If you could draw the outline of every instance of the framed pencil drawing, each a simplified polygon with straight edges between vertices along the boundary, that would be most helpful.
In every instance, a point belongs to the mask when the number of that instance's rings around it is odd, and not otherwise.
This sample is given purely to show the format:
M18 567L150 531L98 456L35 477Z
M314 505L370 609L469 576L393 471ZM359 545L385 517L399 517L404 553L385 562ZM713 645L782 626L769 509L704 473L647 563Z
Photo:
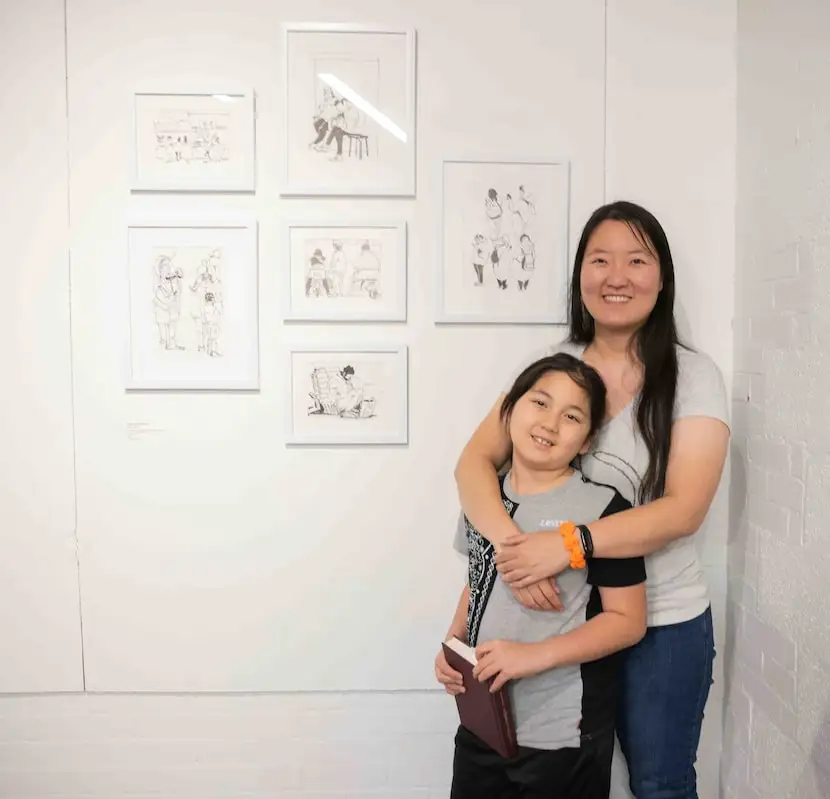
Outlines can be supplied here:
M380 345L338 345L331 348L294 347L289 354L289 386L287 444L408 444L408 348Z
M282 196L415 196L415 63L416 33L411 29L333 23L329 24L283 24L283 65Z
M315 220L286 220L282 225L282 257L284 284L284 318L289 321L405 321L407 310L407 243L405 222L338 218L319 218Z
M131 111L132 122L131 151L133 191L227 191L246 192L255 190L255 125L254 96L251 90L228 90L226 86L223 90L140 90L133 93Z
M564 323L567 319L569 200L569 165L567 161L550 159L481 159L460 158L443 160L439 182L442 187L440 252L438 259L436 322L441 323L540 324Z
M222 218L200 217L157 218L133 217L129 222L127 235L128 303L127 325L126 382L128 389L209 389L220 390L259 388L257 224L249 217Z

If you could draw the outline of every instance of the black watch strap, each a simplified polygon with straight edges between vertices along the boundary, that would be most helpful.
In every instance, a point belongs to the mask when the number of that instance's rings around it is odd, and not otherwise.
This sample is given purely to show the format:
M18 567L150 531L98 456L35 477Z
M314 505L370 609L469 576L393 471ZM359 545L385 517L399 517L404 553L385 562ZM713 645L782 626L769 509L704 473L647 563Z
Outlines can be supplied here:
M583 550L586 559L593 557L593 540L589 528L585 525L578 525L577 529L579 530Z

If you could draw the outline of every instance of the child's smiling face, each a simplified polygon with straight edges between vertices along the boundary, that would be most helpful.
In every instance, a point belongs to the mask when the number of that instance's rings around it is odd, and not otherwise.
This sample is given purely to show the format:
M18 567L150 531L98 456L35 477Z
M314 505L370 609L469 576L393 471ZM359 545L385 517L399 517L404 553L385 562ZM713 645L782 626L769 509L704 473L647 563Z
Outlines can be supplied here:
M537 380L533 387L518 400L511 413L509 428L515 456L521 458L527 465L542 469L557 469L566 467L579 454L588 450L591 427L591 408L588 394L564 372L550 371Z

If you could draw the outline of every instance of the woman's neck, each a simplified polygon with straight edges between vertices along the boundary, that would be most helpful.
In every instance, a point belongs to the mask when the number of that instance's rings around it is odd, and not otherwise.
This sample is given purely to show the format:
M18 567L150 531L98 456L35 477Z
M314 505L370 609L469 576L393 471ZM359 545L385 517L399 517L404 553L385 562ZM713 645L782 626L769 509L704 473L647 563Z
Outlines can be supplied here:
M514 493L526 495L544 493L553 489L567 481L575 471L570 465L553 469L541 469L535 468L522 461L521 456L515 455L510 471L510 483Z
M609 330L597 328L593 339L588 345L585 351L590 351L598 361L608 363L621 363L625 362L635 367L639 365L636 348L632 346L636 331L626 330Z

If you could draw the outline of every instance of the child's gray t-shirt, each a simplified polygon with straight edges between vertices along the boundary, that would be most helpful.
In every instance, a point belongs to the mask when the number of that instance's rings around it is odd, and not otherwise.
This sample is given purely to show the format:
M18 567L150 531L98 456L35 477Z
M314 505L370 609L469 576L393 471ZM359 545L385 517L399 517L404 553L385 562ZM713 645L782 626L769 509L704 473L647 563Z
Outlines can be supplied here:
M586 569L568 569L556 578L564 611L539 611L526 608L515 598L496 570L492 545L480 535L462 513L453 546L468 558L468 578L470 589L467 634L470 646L496 639L524 642L537 642L575 629L602 611L599 586L619 587L641 584L645 579L644 559L590 559ZM579 746L581 736L612 727L616 704L619 657L612 655L590 663L559 668L509 683L509 691L519 745L540 749L555 749ZM502 478L502 500L522 532L533 533L546 528L557 528L564 520L579 524L632 507L614 488L591 482L578 471L563 484L548 492L520 496L512 490L510 472Z

